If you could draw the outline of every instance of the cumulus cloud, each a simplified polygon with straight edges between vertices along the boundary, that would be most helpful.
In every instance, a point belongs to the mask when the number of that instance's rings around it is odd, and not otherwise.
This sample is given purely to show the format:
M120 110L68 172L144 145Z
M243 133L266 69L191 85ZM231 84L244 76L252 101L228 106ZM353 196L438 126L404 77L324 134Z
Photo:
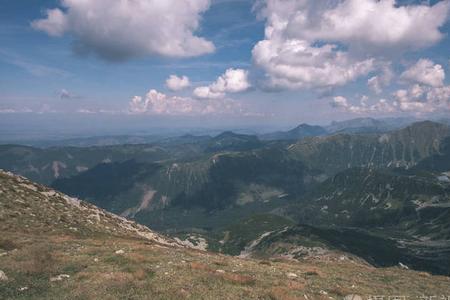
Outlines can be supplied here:
M450 2L447 0L439 2L433 6L425 4L400 6L393 0L358 0L324 1L284 0L267 0L267 4L261 13L268 18L270 22L266 31L266 35L272 35L281 29L287 39L305 40L311 42L317 41L338 42L347 44L352 47L359 46L370 52L378 46L384 49L397 48L418 48L430 46L442 39L443 35L439 29L447 20L450 9Z
M244 111L241 105L236 101L229 99L216 99L200 100L187 97L169 96L152 89L144 97L138 96L133 97L129 105L129 109L130 113L137 114L170 115L185 115L189 116L202 115L207 115L211 114L215 115L226 114L243 114Z
M370 105L366 102L370 99L366 96L361 97L360 103L357 105L350 104L348 100L344 97L340 96L336 96L331 103L330 103L332 107L337 108L343 111L353 113L359 114L374 113L390 113L396 111L396 108L385 99L380 99L375 103Z
M235 93L242 92L249 89L251 86L248 76L248 70L230 68L226 70L224 74L218 77L216 81L208 86L204 86L198 87L193 92L195 97L203 99L215 99L224 98L227 93Z
M48 18L32 22L32 27L38 30L45 31L48 35L56 37L62 36L68 29L68 20L64 12L59 9L50 9L46 11L47 17Z
M324 88L344 85L362 75L365 75L374 69L374 59L356 60L352 59L347 53L336 50L337 46L328 44L321 47L313 47L307 41L299 40L290 40L270 39L261 41L253 48L253 59L256 65L264 70L267 77L265 83L268 87L275 88L301 89L304 88Z
M426 113L438 111L450 111L450 86L434 87L416 84L406 89L398 89L393 95L395 101L394 104L402 111L411 112Z
M390 99L381 99L372 104L368 103L369 99L367 96L363 96L358 104L353 104L344 97L340 96L334 97L330 103L331 106L345 112L360 114L375 113L399 113L403 112L421 114L433 113L437 111L446 112L450 112L450 86L433 87L428 85L415 84L405 89L399 89L395 91Z
M438 111L450 111L450 86L433 87L428 85L415 84L405 89L399 89L392 94L392 100L381 99L377 102L370 105L367 103L369 99L365 96L362 97L360 103L356 105L351 104L345 97L339 96L334 97L331 103L331 106L346 112L357 113L394 113L404 112L424 114L425 113L432 113Z
M331 103L332 106L336 108L345 108L349 107L349 105L348 101L345 97L341 96L335 96L334 98L333 96L333 101Z
M166 81L166 87L172 91L179 91L184 89L190 86L191 84L189 79L187 76L183 76L179 77L176 75L170 75L170 76Z
M75 39L74 48L80 54L94 53L105 59L114 61L127 59L138 56L155 55L170 57L191 57L213 52L215 48L212 42L195 35L195 31L199 28L201 16L209 7L211 0L135 0L131 1L109 0L61 0L62 9L58 8L47 10L46 18L34 21L31 25L35 29L43 31L52 36L61 36L67 33L72 35Z
M394 0L352 0L330 1L280 0L260 1L259 14L266 19L265 39L257 43L252 52L255 65L265 72L265 83L268 87L297 89L306 88L325 88L343 85L369 73L376 68L376 57L381 53L422 48L432 45L442 39L443 35L439 29L447 20L450 7L450 2L446 0L432 6L426 5L398 6ZM369 84L378 93L389 77L385 75L371 78Z
M383 90L384 87L389 85L394 77L394 73L391 68L390 64L386 65L384 65L381 69L381 73L368 79L367 83L370 89L377 94L381 94Z
M434 64L434 62L428 59L419 59L417 63L412 66L401 74L401 79L415 83L419 83L435 87L443 86L445 78L445 72L442 66L438 64Z

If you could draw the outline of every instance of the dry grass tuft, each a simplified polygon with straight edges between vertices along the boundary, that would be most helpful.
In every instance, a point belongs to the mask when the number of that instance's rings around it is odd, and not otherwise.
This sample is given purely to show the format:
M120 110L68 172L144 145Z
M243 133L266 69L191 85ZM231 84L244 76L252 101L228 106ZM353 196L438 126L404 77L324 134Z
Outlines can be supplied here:
M57 261L53 253L51 246L43 244L37 244L31 246L26 249L25 253L21 254L27 259L22 266L22 272L30 274L47 273L54 273L58 265Z
M289 281L288 284L289 289L294 290L303 290L305 287L306 286L305 283L297 281Z
M316 268L311 267L307 269L306 269L304 273L307 276L317 276L321 278L323 278L323 273Z
M221 273L217 274L215 274L226 281L231 282L236 284L245 285L254 285L256 282L255 278L252 278L254 277L248 275L244 275L232 273Z
M269 293L268 295L269 299L274 300L294 300L305 299L303 298L302 298L290 295L289 290L283 287L274 287Z
M191 269L196 270L206 271L209 272L213 272L214 270L207 265L203 263L196 262L192 262L190 265Z
M15 249L18 249L19 247L14 241L10 239L0 238L0 249L7 251L11 251Z
M336 286L329 289L329 293L339 296L343 297L347 295L352 294L352 292L348 289L344 289L346 288Z
M146 280L154 276L154 272L152 270L144 268L139 268L133 272L133 278L137 280Z

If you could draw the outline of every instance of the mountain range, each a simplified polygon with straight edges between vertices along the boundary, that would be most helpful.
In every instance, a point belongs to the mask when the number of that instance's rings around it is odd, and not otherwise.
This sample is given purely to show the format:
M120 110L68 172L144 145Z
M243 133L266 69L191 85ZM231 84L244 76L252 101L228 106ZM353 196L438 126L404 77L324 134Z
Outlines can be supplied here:
M193 246L227 254L260 257L289 257L297 259L335 251L343 252L377 266L392 266L401 263L415 269L440 274L450 274L447 262L450 256L449 189L450 181L449 177L450 130L447 125L428 121L419 122L391 130L385 126L382 131L379 122L359 120L360 128L372 126L378 130L354 131L355 125L345 130L334 124L334 130L302 125L287 133L277 133L266 137L225 132L214 137L204 136L189 136L175 137L148 144L87 147L62 147L38 148L15 145L0 145L0 167L28 177L72 196L84 199L106 210L130 219ZM388 250L382 251L372 245L385 245Z

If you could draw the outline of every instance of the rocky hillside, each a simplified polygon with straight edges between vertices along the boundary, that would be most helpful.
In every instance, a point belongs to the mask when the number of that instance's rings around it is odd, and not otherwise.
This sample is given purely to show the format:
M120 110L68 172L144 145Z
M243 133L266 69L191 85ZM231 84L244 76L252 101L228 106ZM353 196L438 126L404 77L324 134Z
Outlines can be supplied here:
M423 295L450 295L450 278L395 267L387 268L375 268L361 260L346 256L320 256L305 259L300 262L286 258L270 259L245 259L220 255L183 247L171 240L158 235L146 228L104 211L82 201L74 199L10 173L0 172L0 293L0 299L255 299L338 299L359 294L366 299L372 295L404 295L416 298Z
M379 134L338 134L329 136L306 138L293 144L288 148L291 154L298 159L304 162L311 168L328 175L331 175L351 167L398 167L409 168L414 166L420 161L432 155L439 153L441 141L450 135L450 128L443 124L426 121L425 122L415 123L405 128L387 133Z
M143 238L155 242L168 245L174 243L143 226L103 210L93 205L32 182L23 177L14 175L8 172L0 171L0 225L2 232L20 232L32 234L38 233L43 234L65 234L69 231L80 238L101 235L123 237Z
M44 149L32 147L16 145L0 145L0 168L11 171L24 176L42 184L50 185L54 180L76 175L102 163L121 162L132 159L145 162L151 162L169 159L171 156L167 150L159 146L145 145L128 145L80 148L74 147L62 147L48 148Z
M293 195L301 193L303 189L303 174L304 166L302 162L291 159L285 150L274 148L266 148L249 151L239 152L222 152L209 155L197 160L189 161L171 162L163 164L145 164L137 162L130 162L107 164L102 164L71 178L61 179L54 182L53 187L66 193L87 199L93 203L116 213L132 216L154 210L172 207L192 208L197 207L211 211L248 203L276 199L280 196L289 194ZM127 198L127 202L122 201Z

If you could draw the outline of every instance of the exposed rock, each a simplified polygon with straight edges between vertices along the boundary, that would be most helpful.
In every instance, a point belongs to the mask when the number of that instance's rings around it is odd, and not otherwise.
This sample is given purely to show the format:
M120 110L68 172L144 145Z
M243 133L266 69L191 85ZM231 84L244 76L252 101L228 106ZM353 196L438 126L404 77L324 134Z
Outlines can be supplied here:
M290 279L294 279L298 277L298 275L294 273L287 273L286 276Z
M400 268L405 270L409 270L409 267L406 265L400 262L399 261L399 266Z
M344 300L362 300L362 297L356 294L351 294L346 296L345 295Z
M200 236L195 235L191 234L185 240L181 240L180 238L175 237L174 240L180 244L190 248L205 251L207 250L208 246L206 239Z
M50 278L50 282L63 281L61 280L66 279L70 278L70 275L66 274L60 274L60 275L53 277Z
M125 251L121 249L116 251L115 250L115 254L124 254L125 252Z
M0 281L8 281L8 277L6 275L1 269L0 271Z

